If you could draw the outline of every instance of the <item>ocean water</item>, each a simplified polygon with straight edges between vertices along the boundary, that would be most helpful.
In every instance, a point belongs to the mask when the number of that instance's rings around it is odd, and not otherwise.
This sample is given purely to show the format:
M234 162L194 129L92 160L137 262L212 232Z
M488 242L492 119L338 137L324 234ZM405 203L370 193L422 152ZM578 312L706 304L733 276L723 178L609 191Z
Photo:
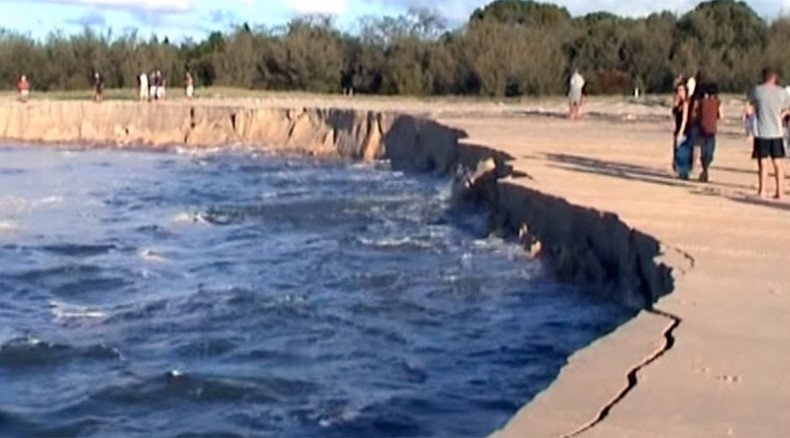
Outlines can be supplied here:
M412 436L480 437L500 427L524 404L553 381L569 355L632 317L631 311L595 299L573 287L555 283L538 262L528 260L517 246L486 236L483 213L449 204L446 180L389 171L385 165L364 165L235 151L197 154L107 150L88 151L36 148L4 148L0 156L0 436L269 436L286 437Z

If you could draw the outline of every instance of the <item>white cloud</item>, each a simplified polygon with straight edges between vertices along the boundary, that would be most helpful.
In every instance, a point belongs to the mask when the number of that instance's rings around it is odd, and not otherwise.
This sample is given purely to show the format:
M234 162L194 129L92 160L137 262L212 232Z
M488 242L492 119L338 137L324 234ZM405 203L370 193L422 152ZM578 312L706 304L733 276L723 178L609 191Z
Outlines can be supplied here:
M150 11L185 12L190 11L193 5L193 0L39 0L44 2L77 5L82 6L108 8L114 8L127 10Z
M348 5L346 0L286 0L286 4L290 9L299 14L321 14L342 15L347 11Z

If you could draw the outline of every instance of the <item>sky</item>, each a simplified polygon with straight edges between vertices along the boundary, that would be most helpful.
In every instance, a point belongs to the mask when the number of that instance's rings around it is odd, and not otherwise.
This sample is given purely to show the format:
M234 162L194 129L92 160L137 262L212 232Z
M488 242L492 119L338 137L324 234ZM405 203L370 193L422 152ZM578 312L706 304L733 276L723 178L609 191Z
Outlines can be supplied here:
M110 29L116 34L135 30L140 37L148 37L154 34L176 41L203 38L212 31L226 31L247 21L251 25L279 26L298 16L305 14L326 14L334 16L339 27L352 31L361 17L400 14L412 8L432 8L454 23L462 23L474 9L489 3L484 0L0 0L0 28L8 29L41 39L52 32L75 33L87 28L103 33ZM630 16L637 16L660 10L682 13L697 5L699 0L554 0L576 15L602 10ZM746 0L761 15L770 19L790 12L790 0Z

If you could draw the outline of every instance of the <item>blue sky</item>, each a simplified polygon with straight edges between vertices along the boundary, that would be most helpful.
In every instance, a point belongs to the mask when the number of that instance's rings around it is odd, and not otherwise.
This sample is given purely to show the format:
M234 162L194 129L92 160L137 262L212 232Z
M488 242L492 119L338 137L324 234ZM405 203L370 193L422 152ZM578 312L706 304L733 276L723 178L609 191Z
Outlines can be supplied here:
M484 0L0 0L0 28L10 29L41 38L54 30L69 33L78 32L87 26L97 31L111 29L118 34L134 29L144 38L155 33L179 41L189 37L199 39L214 30L226 30L246 21L253 25L263 24L269 26L279 25L300 14L320 13L334 15L339 25L352 31L361 16L397 14L412 8L431 7L456 22L462 21L475 8L488 3ZM693 0L556 0L576 15L598 10L604 10L627 15L642 15L659 9L682 13L700 2ZM746 0L761 15L770 18L790 12L790 0Z

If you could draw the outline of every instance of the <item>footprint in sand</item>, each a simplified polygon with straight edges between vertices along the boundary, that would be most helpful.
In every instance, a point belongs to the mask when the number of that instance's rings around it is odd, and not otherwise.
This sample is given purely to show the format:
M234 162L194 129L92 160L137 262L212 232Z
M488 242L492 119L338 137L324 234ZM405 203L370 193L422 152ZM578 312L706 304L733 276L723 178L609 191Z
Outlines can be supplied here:
M717 380L728 383L734 384L738 384L741 380L740 376L728 375L721 375L716 377Z

